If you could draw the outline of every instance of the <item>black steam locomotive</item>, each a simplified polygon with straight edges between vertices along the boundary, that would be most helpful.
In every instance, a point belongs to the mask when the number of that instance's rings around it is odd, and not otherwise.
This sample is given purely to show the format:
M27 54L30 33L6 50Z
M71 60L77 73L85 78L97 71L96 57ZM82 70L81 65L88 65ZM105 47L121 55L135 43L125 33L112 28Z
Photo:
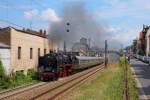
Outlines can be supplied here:
M90 67L93 66L100 64L104 62L104 58L102 57L97 57L77 56L72 54L56 53L51 53L49 54L48 54L44 56L39 58L39 65L38 70L40 78L42 81L49 80L56 80L60 77L65 77L73 74L79 70L82 70Z

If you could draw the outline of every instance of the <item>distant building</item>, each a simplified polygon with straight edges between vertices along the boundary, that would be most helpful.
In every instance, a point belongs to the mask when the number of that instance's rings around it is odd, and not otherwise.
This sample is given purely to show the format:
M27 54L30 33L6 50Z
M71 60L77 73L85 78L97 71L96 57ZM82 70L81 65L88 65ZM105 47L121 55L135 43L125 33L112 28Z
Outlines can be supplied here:
M150 56L150 29L148 29L146 36L146 43L147 41L146 46L147 44L146 49L146 56Z
M7 71L7 73L13 73L11 72L21 71L25 73L27 73L28 70L32 69L36 70L38 65L38 60L39 56L42 56L48 53L49 53L50 50L53 50L52 45L53 43L49 41L46 35L46 31L39 30L41 31L37 32L29 29L25 30L26 29L21 30L11 27L6 27L8 28L4 28L0 29L0 43L2 43L8 46L9 48L8 50L4 51L5 52L7 51L7 56L10 56L9 58L10 63L9 67L10 66ZM3 55L2 52L1 55Z
M92 47L91 47L89 51L89 56L105 56L103 55L105 51L103 48L100 48L96 46Z
M80 44L88 45L87 44L87 39L82 37L80 40Z
M147 44L146 45L147 42L146 37L148 29L149 31L150 26L147 26L143 25L143 30L140 32L139 37L139 41L138 39L137 44L138 52L137 50L138 54L142 55L146 55L146 50L147 46L146 48Z
M83 56L87 55L89 48L88 44L87 43L87 39L86 38L82 38L81 37L80 42L74 43L73 48L72 46L72 51L75 52L79 52L80 55L85 55Z

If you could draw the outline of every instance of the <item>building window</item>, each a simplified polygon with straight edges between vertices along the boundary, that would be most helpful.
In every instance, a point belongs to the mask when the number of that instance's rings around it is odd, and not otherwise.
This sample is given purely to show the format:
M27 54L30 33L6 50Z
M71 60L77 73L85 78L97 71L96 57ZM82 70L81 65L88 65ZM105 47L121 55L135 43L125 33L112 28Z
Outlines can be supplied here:
M21 59L21 47L18 47L18 59Z
M33 48L30 48L30 59L34 58L33 57Z
M38 48L38 57L40 57L40 48Z
M44 49L44 55L46 55L46 49Z

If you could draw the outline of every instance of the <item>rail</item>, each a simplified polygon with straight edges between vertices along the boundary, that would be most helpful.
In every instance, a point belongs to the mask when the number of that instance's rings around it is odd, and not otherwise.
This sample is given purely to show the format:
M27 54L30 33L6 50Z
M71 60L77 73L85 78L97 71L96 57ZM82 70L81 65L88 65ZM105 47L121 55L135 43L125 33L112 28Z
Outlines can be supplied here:
M84 81L91 76L97 72L103 69L104 67L103 63L102 65L97 66L81 72L65 78L62 80L60 80L56 81L43 84L43 85L30 88L22 90L23 91L19 91L10 95L6 95L2 97L0 97L0 100L2 99L9 100L13 100L11 99L16 100L20 99L23 100L32 100L39 99L44 97L44 100L47 96L47 100L48 99L50 100L56 98L58 96L62 93L75 86L80 83ZM51 93L51 95L48 94Z

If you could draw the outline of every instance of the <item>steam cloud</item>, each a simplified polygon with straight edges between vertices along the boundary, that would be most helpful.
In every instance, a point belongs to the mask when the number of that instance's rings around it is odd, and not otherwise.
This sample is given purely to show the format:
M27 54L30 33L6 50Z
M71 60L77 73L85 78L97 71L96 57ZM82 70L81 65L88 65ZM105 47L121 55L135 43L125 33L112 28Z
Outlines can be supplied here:
M97 23L92 14L91 14L85 9L84 4L84 3L79 2L77 3L72 3L64 6L64 8L61 17L61 21L57 22L54 22L50 25L49 38L58 44L62 47L63 42L65 39L67 46L69 48L82 37L90 38L91 40L91 45L101 47L99 48L103 48L104 46L104 41L105 39L109 39L111 36L106 31L106 27L102 26L101 24ZM69 29L69 32L66 31ZM66 24L69 23L69 25Z

